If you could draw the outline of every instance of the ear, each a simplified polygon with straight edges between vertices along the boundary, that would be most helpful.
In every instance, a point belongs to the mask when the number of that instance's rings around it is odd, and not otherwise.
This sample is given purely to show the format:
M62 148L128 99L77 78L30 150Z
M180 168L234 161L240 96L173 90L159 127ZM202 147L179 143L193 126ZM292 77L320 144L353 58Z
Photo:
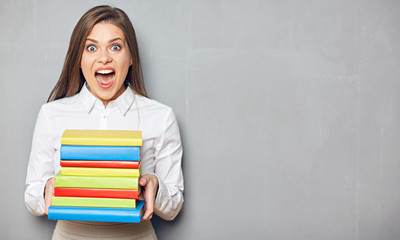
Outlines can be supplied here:
M130 61L130 66L134 65L133 64L133 60L131 56Z

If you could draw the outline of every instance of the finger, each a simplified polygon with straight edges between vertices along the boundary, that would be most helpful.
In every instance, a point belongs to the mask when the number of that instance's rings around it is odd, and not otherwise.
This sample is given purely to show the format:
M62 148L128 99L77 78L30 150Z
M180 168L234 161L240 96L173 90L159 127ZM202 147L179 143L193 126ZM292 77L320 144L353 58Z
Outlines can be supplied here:
M145 220L149 220L151 219L154 212L154 204L155 198L154 187L150 184L148 184L146 188L145 194L146 208L145 215L144 213L143 219Z
M47 180L45 187L45 193L44 197L45 203L45 214L48 215L48 209L50 205L51 207L52 197L52 196L54 192L55 179L54 177Z
M45 199L45 214L48 215L48 209L51 205L52 199L52 193L50 192L46 192Z
M143 187L146 186L147 183L147 179L145 177L141 177L139 180L139 185Z
M49 203L49 201L46 201L45 206L45 214L48 215L48 210L51 205L51 198Z

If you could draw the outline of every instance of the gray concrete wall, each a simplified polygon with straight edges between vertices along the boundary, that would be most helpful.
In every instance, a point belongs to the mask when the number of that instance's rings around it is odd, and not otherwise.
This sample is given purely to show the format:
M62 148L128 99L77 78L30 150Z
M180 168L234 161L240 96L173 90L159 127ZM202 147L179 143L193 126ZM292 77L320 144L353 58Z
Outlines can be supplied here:
M0 9L0 80L1 86L0 151L2 155L1 179L0 234L2 239L50 239L55 224L44 217L35 217L29 214L23 203L24 183L33 129L39 108L45 102L60 73L73 27L84 12L94 5L105 3L122 8L130 16L138 35L146 84L150 97L173 107L180 125L184 147L185 205L176 221L168 222L155 218L153 222L160 239L316 239L355 240L400 239L400 147L400 2L387 0L285 1L228 1L218 0L196 1L81 1L3 0Z

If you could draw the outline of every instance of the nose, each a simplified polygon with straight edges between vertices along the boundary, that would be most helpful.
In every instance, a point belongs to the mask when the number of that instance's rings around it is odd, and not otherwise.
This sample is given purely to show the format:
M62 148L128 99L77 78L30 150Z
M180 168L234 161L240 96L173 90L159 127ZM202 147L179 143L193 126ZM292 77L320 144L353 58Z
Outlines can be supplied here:
M103 63L101 64L105 64L108 63L112 61L112 59L107 50L102 50L104 51L100 51L98 58L98 62Z

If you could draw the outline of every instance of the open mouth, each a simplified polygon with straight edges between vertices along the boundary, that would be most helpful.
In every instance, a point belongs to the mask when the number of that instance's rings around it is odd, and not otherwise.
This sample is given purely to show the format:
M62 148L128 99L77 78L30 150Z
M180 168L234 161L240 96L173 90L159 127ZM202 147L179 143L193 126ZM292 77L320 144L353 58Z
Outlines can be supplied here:
M114 70L110 69L104 69L96 71L95 75L95 79L96 79L100 87L104 88L108 88L111 87L115 79L115 74Z

